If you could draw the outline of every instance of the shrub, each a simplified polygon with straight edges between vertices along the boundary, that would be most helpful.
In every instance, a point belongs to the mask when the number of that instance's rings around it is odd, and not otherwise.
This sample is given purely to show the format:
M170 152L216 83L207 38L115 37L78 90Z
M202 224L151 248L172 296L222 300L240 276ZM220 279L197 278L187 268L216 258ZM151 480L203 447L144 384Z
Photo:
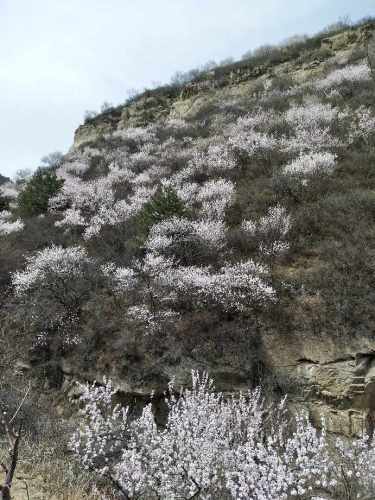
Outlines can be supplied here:
M315 84L317 89L322 90L326 90L331 89L340 85L346 82L350 82L353 86L357 83L367 81L371 79L371 73L369 67L365 64L360 64L348 65L342 68L337 69L328 74L325 78L318 80Z
M84 114L84 124L86 124L93 120L98 114L96 111L92 110L86 110Z
M113 104L107 101L104 101L101 106L100 111L102 113L107 113L111 112L114 108Z
M275 257L284 254L289 248L289 244L286 238L289 232L291 225L291 219L284 207L277 205L277 206L269 208L268 213L257 221L256 222L244 220L242 223L242 229L248 237L256 240L259 245L260 253L266 256Z
M332 173L335 167L336 157L334 154L326 152L318 152L320 153L302 154L291 162L284 166L283 173L286 175L295 176L303 178L311 176L311 175L328 174Z
M206 220L196 221L192 221L183 218L173 217L164 220L152 226L150 233L145 245L148 250L170 257L177 258L180 263L187 265L201 264L204 262L210 263L209 261L222 249L225 238L225 228L223 222Z
M29 320L28 330L34 333L33 344L35 348L54 350L56 355L61 349L78 343L79 324L83 311L83 306L106 279L94 260L88 256L84 248L78 246L65 248L52 245L27 258L25 270L12 274L12 284L19 306Z

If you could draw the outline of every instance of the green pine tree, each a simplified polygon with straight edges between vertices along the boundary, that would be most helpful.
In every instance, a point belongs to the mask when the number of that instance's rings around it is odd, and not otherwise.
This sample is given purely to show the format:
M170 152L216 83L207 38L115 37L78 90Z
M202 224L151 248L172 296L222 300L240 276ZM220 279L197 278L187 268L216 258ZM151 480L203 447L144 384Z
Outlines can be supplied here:
M182 200L178 196L175 190L169 187L159 189L149 202L145 204L139 217L141 225L146 233L155 224L165 219L175 216L182 217L187 215L187 210Z
M57 178L56 174L52 169L39 168L33 175L19 195L18 198L18 211L21 217L30 217L42 214L47 212L49 199L55 195L61 188L64 181Z

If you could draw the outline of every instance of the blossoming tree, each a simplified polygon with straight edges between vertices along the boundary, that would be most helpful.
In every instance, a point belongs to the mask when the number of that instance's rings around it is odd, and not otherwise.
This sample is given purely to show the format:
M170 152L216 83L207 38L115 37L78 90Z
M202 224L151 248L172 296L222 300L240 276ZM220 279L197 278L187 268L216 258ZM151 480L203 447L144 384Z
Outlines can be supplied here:
M367 434L350 445L339 439L333 442L326 434L324 423L321 431L316 430L305 415L298 414L292 419L287 414L285 400L271 406L266 403L259 389L250 390L246 393L228 397L214 390L213 382L207 375L192 371L192 389L185 388L178 393L171 382L166 399L168 415L164 428L157 428L152 410L152 403L148 404L138 418L130 418L130 408L112 404L116 391L110 381L105 380L103 385L82 386L82 424L71 439L71 448L83 466L110 480L115 489L126 499L194 499L279 500L296 498L302 500L322 498L327 499L369 499L374 493L375 452Z

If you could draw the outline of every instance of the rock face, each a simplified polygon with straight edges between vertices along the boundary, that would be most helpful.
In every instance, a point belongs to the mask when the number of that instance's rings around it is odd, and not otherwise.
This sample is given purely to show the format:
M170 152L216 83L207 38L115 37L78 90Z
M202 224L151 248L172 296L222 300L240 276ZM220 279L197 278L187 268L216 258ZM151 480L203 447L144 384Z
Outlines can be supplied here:
M86 370L86 380L101 380L103 372L112 378L124 401L147 401L152 392L156 392L156 402L167 388L168 379L174 378L177 385L189 383L191 368L206 369L215 380L218 388L232 392L244 390L260 377L259 358L265 371L272 374L275 384L288 393L291 405L299 409L307 409L318 424L324 417L328 430L350 436L360 435L364 429L372 433L375 420L375 337L357 335L344 341L335 333L314 335L299 328L297 332L281 334L272 330L258 338L256 329L252 324L240 343L234 334L232 339L221 332L219 324L216 329L217 337L211 339L196 352L192 349L189 356L178 344L165 347L162 357L156 354L144 354L138 358L121 349L114 352L113 346L104 346ZM109 133L129 127L143 126L167 117L188 119L203 116L206 108L228 102L236 96L253 95L272 84L274 78L288 78L300 83L323 72L334 61L345 64L354 50L363 49L368 38L368 27L362 26L355 31L345 32L323 39L315 57L305 62L300 60L286 60L274 65L265 65L254 68L235 68L217 79L213 71L202 81L186 85L179 96L158 96L146 95L133 103L100 116L76 130L73 149L83 148ZM79 358L62 361L62 370L65 375L63 390L73 399L79 395L75 382L79 377ZM217 338L225 336L225 343L220 344Z
M172 352L165 353L164 359L155 358L127 364L121 357L124 353L116 355L112 350L99 354L97 360L85 374L85 380L100 381L104 373L112 378L123 402L138 405L149 401L151 393L155 394L154 401L162 406L163 393L167 390L168 380L174 379L177 386L189 384L192 369L207 370L214 379L217 389L229 392L244 391L254 383L260 353L261 365L264 372L260 374L262 383L270 383L288 393L288 399L292 408L308 411L318 427L323 419L329 431L350 436L359 436L365 431L372 433L375 422L375 339L355 339L350 343L341 343L339 338L313 338L305 336L275 334L262 336L262 345L258 346L250 339L248 348L229 342L226 347L229 353L215 359L208 359L204 347L200 356L193 352L191 357L179 357L177 351L172 351L176 358L175 362L171 363ZM62 366L65 376L63 391L73 400L81 394L75 381L83 378L78 363L71 359L64 361ZM272 374L272 381L268 382L269 374ZM159 366L151 366L153 361Z
M373 419L375 415L375 339L353 338L351 343L341 342L339 338L323 338L295 337L280 339L273 337L267 339L265 350L269 365L273 368L275 377L289 377L293 402L309 410L318 424L323 417L327 427L330 431L344 434L349 436L360 435L365 428L368 432L373 432Z

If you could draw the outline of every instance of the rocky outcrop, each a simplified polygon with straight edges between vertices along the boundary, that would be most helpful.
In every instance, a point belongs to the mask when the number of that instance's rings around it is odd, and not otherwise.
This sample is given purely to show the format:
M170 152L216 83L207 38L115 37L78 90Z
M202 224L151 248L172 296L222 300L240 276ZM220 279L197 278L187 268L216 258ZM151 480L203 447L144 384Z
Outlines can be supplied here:
M375 414L375 339L353 338L349 341L341 342L339 338L331 337L314 338L306 336L282 339L271 337L267 339L264 351L273 370L275 377L288 378L290 382L291 399L293 404L307 409L313 416L317 424L324 418L327 427L330 431L350 436L359 435L365 430L372 434Z
M226 343L226 353L207 356L208 346L201 346L189 356L179 354L177 344L164 352L163 358L150 357L134 362L126 362L126 352L113 352L109 345L107 353L103 351L85 373L85 380L101 381L104 374L112 379L123 402L137 406L149 401L152 393L157 405L161 405L169 380L174 379L177 387L189 384L192 369L207 370L214 379L217 388L230 393L244 391L258 381L266 385L266 390L279 388L282 393L287 393L291 408L308 412L318 426L324 418L327 429L332 432L352 436L359 436L365 431L372 433L375 422L375 339L361 338L346 339L345 343L334 337L314 337L298 334L282 335L284 334L264 334L259 340L250 335L247 342L236 342L235 336ZM64 377L63 392L73 401L79 396L80 390L75 381L83 379L79 365L71 358L62 362Z

